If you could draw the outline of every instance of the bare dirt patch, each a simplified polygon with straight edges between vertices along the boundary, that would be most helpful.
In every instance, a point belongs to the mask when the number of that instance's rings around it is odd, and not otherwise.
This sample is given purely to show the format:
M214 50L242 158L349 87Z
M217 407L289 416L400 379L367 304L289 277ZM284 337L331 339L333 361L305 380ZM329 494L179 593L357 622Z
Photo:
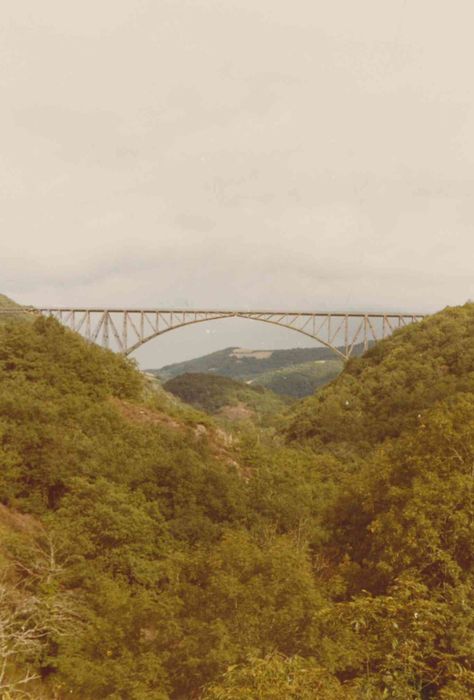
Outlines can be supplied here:
M243 420L250 419L255 415L254 411L248 407L245 403L239 402L238 404L225 406L219 410L218 415L227 419L231 421L239 421Z
M164 426L173 429L184 429L184 425L171 418L170 416L155 409L148 408L142 405L133 404L117 398L113 396L110 401L124 418L129 421L135 423L148 424Z

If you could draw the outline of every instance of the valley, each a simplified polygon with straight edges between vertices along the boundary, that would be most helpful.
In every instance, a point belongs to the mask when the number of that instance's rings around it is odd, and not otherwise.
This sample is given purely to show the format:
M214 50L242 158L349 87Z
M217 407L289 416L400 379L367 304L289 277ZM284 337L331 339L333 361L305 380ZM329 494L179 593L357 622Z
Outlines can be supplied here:
M148 372L165 382L183 374L203 374L226 377L254 386L264 387L282 396L300 398L312 394L314 390L334 379L342 369L344 363L335 357L331 350L323 347L305 348L297 348L285 350L247 350L240 348L231 347L195 359L166 366L160 369L149 369ZM359 345L354 350L354 356L360 355L364 349Z
M210 700L250 697L338 700L366 698L466 699L474 695L474 561L472 465L474 458L474 304L448 309L398 331L348 363L331 382L303 400L282 398L248 379L327 360L290 350L267 353L231 349L197 361L196 372L169 370L165 383L136 370L132 361L89 343L51 318L9 319L0 324L0 558L3 574L1 612L9 631L0 642L4 686L12 696L20 689L39 699ZM233 405L244 419L221 415ZM228 376L212 373L220 361ZM240 382L229 375L244 366Z

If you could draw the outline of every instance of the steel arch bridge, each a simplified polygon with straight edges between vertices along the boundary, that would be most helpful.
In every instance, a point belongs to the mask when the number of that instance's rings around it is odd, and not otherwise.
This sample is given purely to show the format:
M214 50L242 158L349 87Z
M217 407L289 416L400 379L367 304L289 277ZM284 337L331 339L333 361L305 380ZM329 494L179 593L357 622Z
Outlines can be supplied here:
M271 324L300 333L330 349L341 359L348 360L357 344L367 349L371 343L390 335L394 330L423 319L426 314L414 313L372 312L335 312L263 310L228 310L141 308L30 307L31 313L53 317L72 330L81 333L87 340L128 355L156 337L185 326L227 318L239 318Z

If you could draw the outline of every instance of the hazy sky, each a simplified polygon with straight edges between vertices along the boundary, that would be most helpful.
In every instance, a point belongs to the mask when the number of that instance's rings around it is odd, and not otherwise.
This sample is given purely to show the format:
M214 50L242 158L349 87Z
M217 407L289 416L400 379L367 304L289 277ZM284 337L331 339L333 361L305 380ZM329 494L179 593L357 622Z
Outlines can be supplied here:
M433 310L474 297L474 81L473 2L464 0L211 0L2 0L0 16L0 140L1 291L23 303L64 305L253 307ZM168 334L137 354L143 364L160 364L228 345L308 345L303 336L274 333L267 326L226 321Z

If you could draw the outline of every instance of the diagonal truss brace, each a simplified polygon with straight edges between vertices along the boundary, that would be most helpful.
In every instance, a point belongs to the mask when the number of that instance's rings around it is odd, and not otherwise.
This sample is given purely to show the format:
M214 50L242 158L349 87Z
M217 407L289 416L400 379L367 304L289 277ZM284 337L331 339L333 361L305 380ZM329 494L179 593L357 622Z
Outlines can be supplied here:
M189 325L227 318L239 318L271 324L298 332L329 348L343 360L348 360L357 345L362 344L365 350L372 343L386 337L398 328L422 320L425 315L416 313L370 312L322 312L227 310L153 309L127 309L44 307L28 310L33 313L52 316L69 328L78 332L90 341L128 355L149 341L163 334Z

